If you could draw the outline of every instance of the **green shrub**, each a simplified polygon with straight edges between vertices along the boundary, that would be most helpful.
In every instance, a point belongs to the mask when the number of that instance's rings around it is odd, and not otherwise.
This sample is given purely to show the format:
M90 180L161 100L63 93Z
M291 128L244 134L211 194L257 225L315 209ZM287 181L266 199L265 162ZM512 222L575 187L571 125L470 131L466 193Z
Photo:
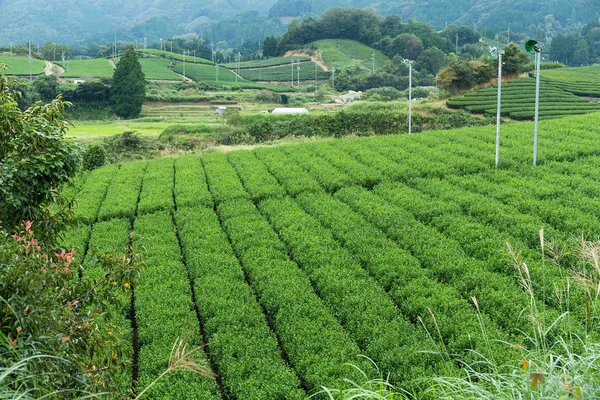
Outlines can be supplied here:
M95 169L104 165L106 161L106 150L103 145L97 144L89 146L83 154L83 166L84 170L91 170Z

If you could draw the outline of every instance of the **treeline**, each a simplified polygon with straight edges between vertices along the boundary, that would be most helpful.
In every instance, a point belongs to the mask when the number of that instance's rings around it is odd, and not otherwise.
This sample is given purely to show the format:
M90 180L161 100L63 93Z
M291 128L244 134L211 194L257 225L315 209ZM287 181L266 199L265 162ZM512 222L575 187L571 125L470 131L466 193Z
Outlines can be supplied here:
M453 25L448 26L444 31L438 33L432 25L415 21L403 23L401 17L397 15L383 17L372 9L331 8L324 12L320 18L316 19L310 17L300 22L295 20L290 23L286 32L280 38L268 37L264 44L264 56L276 56L284 54L286 51L296 49L314 41L322 39L348 39L355 40L381 51L391 58L398 54L406 58L417 59L422 52L435 47L443 52L448 53L455 50L456 36L458 36L458 46L479 42L480 35L469 27L457 27Z
M550 56L552 60L561 62L567 65L576 66L596 63L600 63L600 22L591 22L586 25L580 33L560 34L553 38L550 49Z
M470 27L448 26L444 31L438 32L431 25L415 21L404 23L398 15L383 17L373 10L367 9L334 8L326 10L319 19L308 18L300 22L296 20L291 22L285 34L278 38L268 37L264 40L263 53L265 57L282 55L289 50L303 49L314 51L309 44L320 39L346 39L355 40L380 51L392 60L382 69L366 76L363 71L353 70L338 70L336 77L336 89L343 90L351 89L362 90L385 86L403 90L408 87L408 70L402 62L404 58L414 60L413 85L433 85L435 76L442 68L458 61L457 46L461 47L463 55L468 58L475 58L481 56L481 48L477 44L481 36Z

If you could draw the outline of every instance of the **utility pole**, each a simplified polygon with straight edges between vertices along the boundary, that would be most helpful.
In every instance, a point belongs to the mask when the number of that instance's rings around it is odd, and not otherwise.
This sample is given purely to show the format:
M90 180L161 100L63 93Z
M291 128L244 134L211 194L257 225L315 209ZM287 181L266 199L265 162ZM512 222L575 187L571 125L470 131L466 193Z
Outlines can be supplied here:
M510 43L510 25L508 28L507 41L507 43Z
M318 71L317 67L318 69L316 62L315 65L315 93L318 89Z
M334 100L335 92L335 69L336 71L335 65L332 70L332 101Z
M54 63L56 60L56 42L54 45L53 58Z
M185 50L183 50L183 80L184 82L186 78L185 75Z
M403 59L403 63L409 68L409 83L408 106L408 135L412 134L412 65L414 61L413 60Z
M215 78L217 82L219 79L219 65L217 62L215 65L216 69L215 70Z
M502 73L502 56L505 52L494 47L491 47L489 50L493 58L497 56L498 58L498 82L497 105L497 112L496 143L495 166L498 169L499 159L500 135L501 111L501 95Z
M148 38L144 37L144 49L148 48L147 47L147 39Z
M292 59L291 64L291 87L293 87L294 81L294 62Z
M30 80L32 80L32 64L33 62L31 52L31 41L29 41L29 60L28 58L30 69Z
M117 56L117 39L115 35L114 44L114 49L113 58L116 58Z
M12 51L12 44L13 44L11 41L10 46L10 56L12 57L13 56Z
M372 53L371 59L372 61L372 72L374 75L375 65L375 53Z
M539 111L539 101L540 79L540 75L541 53L543 47L542 43L532 39L525 42L525 48L528 53L533 51L535 55L536 69L536 78L535 101L534 126L534 136L533 159L533 165L535 166L537 162L538 129Z
M300 62L299 60L297 64L298 78L298 87L300 87Z
M455 51L455 54L458 55L458 33L456 33Z

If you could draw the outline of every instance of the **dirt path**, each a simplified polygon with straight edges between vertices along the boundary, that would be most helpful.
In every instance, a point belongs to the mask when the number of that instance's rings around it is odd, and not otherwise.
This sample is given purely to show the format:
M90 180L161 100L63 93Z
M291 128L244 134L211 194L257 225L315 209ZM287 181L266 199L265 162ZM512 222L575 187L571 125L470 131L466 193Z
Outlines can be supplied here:
M65 72L64 68L57 64L55 64L49 61L45 61L45 68L44 66L45 75L52 75L56 73L54 72L55 68L57 69L58 73L55 75L59 76L65 73Z
M310 57L312 61L321 67L325 72L329 72L328 68L322 59L322 58L315 55L311 55L300 52L289 51L287 52L286 52L284 56L288 57L289 56L301 56Z
M112 58L109 58L108 61L111 65L113 69L116 69L117 67Z
M52 75L53 73L53 65L51 62L47 61L45 61L45 68L44 66L45 75Z
M174 71L172 71L181 77L183 81L184 79L185 81L186 82L194 82L191 78L185 77L181 74L177 73Z

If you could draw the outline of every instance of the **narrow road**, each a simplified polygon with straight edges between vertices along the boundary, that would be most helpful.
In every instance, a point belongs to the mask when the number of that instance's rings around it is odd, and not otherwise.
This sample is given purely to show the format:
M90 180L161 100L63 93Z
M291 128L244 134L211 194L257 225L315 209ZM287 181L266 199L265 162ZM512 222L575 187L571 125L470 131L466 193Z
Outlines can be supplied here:
M45 75L51 75L55 74L59 76L65 73L65 72L64 68L57 64L55 64L49 61L45 61L45 68L44 66ZM58 72L59 73L54 73L55 66Z
M327 66L322 59L316 55L311 55L299 52L289 51L284 54L284 56L288 57L289 56L305 56L310 57L312 61L321 67L325 72L329 72L329 70Z

